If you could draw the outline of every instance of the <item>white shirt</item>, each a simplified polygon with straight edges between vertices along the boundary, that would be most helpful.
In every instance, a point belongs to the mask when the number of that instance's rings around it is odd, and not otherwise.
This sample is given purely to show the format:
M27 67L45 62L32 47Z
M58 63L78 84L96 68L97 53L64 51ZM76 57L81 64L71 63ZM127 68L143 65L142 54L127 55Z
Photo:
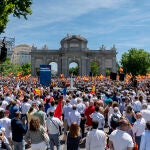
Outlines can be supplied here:
M8 102L5 100L2 101L2 106L1 107L5 109L6 109L6 106L8 106Z
M75 98L76 99L72 98L70 102L71 105L76 105L77 103L77 99Z
M85 111L86 107L84 103L81 102L77 104L77 109L80 114L83 114Z
M141 112L142 116L145 120L146 122L149 121L150 121L150 110L146 109L142 109Z
M99 122L98 127L100 129L104 128L105 123L105 119L103 115L98 112L95 112L90 115L90 117L93 118L91 119Z
M150 150L150 131L148 130L146 130L143 134L141 140L140 146L140 150Z
M142 105L140 101L134 101L133 104L133 109L136 113L137 112L141 111L142 107Z
M49 134L58 134L59 132L59 126L62 126L63 124L58 118L54 117L48 117L46 123L46 124L48 131Z
M106 136L104 132L104 131L96 129L91 129L93 130L89 131L86 137L86 150L104 150L105 148L106 140Z
M5 129L5 135L7 138L11 136L11 119L10 119L6 117L5 117L1 119L0 120L0 126L4 127Z
M68 120L68 122L69 127L73 122L75 122L79 125L80 125L81 117L80 113L76 110L71 110L73 111L69 112L69 116L67 122Z
M134 136L141 136L145 130L146 124L145 119L143 118L139 119L137 119L133 126L132 131L134 132L132 133L136 135Z
M52 107L48 108L46 113L49 114L51 110L52 111L55 111L56 107L54 106L50 106Z
M132 147L130 148L134 147L133 141L132 138L127 132L117 129L118 130L114 130L110 135L109 138L110 142L111 140L113 144L114 150L127 150L127 148Z
M22 114L26 114L29 110L31 106L28 102L24 102L26 103L22 103L21 110Z
M69 112L73 111L72 110L72 105L69 103L68 103L64 105L63 108L64 120L67 120L69 116Z

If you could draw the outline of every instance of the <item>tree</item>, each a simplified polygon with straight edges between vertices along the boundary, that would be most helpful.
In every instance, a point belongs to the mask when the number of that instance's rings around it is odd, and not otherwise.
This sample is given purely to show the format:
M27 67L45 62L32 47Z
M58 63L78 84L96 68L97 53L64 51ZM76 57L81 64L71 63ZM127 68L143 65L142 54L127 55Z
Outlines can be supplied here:
M21 18L22 15L25 19L27 19L27 15L31 14L32 12L30 7L32 3L32 0L0 0L0 33L3 33L9 20L9 16L11 13L14 17Z
M110 74L110 69L108 68L106 68L105 72L106 76L109 76Z
M94 76L98 75L99 71L99 67L98 63L94 61L94 62L91 63L91 71L93 75Z
M31 63L26 63L21 66L22 70L22 72L21 70L23 77L25 75L29 75L31 72Z
M77 66L75 67L69 68L69 74L72 75L70 74L77 75L79 74L79 67Z
M6 58L6 61L1 63L0 66L0 72L4 75L11 75L9 74L17 75L18 72L21 72L21 67L18 65L12 64L10 58Z
M125 73L131 73L133 75L145 75L148 71L150 64L150 53L149 53L142 49L138 49L132 48L123 54L120 62L123 67Z

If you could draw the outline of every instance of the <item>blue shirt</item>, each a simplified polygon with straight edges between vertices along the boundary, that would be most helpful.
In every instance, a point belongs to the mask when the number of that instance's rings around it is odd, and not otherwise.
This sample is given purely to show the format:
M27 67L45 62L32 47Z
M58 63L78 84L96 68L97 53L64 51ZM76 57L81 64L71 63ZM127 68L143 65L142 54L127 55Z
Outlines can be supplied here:
M47 112L48 108L52 107L51 106L51 104L47 103L45 105L44 103L45 112Z

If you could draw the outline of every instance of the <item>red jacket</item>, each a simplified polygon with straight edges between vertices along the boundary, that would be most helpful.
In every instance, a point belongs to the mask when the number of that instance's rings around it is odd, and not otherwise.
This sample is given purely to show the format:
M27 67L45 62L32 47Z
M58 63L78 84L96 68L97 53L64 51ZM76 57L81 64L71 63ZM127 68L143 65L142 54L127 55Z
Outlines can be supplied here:
M92 124L92 120L90 116L95 110L95 107L94 106L90 106L86 108L85 113L86 118L87 116L86 125L91 126Z

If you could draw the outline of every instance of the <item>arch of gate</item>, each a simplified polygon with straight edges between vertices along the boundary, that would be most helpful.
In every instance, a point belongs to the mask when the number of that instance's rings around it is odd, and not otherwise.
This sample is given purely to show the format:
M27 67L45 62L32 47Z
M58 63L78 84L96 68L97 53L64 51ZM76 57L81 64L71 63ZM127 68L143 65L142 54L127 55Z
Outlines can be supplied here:
M56 62L50 62L49 65L51 65L51 72L52 76L57 76L58 74L58 63Z
M69 67L68 65L69 69L69 75L79 75L79 67L78 63L74 61L74 62L69 63Z

